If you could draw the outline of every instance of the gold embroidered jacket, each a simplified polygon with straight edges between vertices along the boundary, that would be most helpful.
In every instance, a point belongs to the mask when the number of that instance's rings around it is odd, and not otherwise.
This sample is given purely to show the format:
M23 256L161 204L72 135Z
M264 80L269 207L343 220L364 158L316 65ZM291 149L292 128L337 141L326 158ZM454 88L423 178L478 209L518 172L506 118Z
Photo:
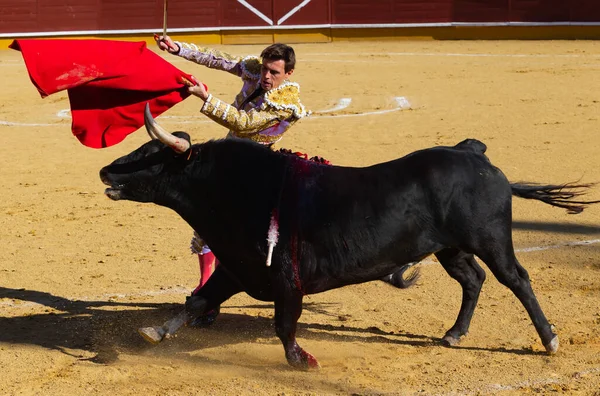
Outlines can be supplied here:
M207 99L202 107L201 112L213 120L229 129L229 136L251 139L262 144L271 144L280 140L284 133L298 120L310 114L301 102L299 97L300 89L299 84L286 81L277 88L270 90L245 104L244 108L240 108L246 97L251 94L259 87L260 81L261 60L255 56L238 57L216 50L191 44L176 42L180 49L178 55L186 59L211 68L229 72L241 78L243 83L242 89L231 105L211 95Z

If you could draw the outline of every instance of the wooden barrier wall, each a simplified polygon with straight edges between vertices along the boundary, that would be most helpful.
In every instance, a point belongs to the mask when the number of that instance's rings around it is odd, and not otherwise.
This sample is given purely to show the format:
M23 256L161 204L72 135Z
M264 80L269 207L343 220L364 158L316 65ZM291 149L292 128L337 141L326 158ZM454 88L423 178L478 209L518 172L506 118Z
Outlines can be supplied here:
M168 25L170 34L195 35L208 42L264 43L284 38L292 42L378 37L389 38L411 37L448 38L597 38L600 27L600 0L169 0ZM163 0L0 0L0 37L6 40L23 37L66 36L134 36L147 37L149 33L161 31L163 12ZM537 32L538 37L526 37L528 32Z

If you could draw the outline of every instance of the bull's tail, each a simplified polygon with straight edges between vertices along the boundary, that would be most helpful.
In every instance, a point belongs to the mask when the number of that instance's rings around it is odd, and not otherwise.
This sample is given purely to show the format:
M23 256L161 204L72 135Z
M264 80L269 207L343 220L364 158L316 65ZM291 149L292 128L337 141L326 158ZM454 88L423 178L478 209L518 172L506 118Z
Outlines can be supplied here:
M410 263L403 266L395 272L392 273L380 279L398 288L403 289L413 286L420 278L420 272L418 268L414 269L405 279L404 274L406 271L417 263Z
M565 208L569 214L576 214L581 212L590 204L600 203L598 200L594 201L580 200L577 198L585 194L587 190L596 184L584 184L570 183L559 185L544 185L532 183L511 183L512 194L522 198L539 200L553 206Z

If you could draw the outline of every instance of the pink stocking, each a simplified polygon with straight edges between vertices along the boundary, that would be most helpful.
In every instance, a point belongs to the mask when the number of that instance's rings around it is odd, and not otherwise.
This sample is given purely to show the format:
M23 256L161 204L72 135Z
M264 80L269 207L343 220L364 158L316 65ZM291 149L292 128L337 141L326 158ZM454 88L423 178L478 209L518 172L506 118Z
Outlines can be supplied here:
M218 261L211 250L202 254L198 254L199 263L200 271L200 279L199 284L192 293L194 296L202 286L204 286L218 265Z

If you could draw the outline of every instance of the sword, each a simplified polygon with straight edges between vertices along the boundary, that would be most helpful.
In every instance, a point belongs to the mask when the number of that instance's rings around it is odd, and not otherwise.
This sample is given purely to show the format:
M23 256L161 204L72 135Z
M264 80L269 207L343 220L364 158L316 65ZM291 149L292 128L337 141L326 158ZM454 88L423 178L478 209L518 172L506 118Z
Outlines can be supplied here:
M162 34L163 40L167 33L167 26L168 4L168 0L164 0L163 13L163 29ZM158 42L159 38L158 34L154 34L154 39Z
M168 4L168 0L164 0L163 15L163 36L164 38L167 34L167 16Z

